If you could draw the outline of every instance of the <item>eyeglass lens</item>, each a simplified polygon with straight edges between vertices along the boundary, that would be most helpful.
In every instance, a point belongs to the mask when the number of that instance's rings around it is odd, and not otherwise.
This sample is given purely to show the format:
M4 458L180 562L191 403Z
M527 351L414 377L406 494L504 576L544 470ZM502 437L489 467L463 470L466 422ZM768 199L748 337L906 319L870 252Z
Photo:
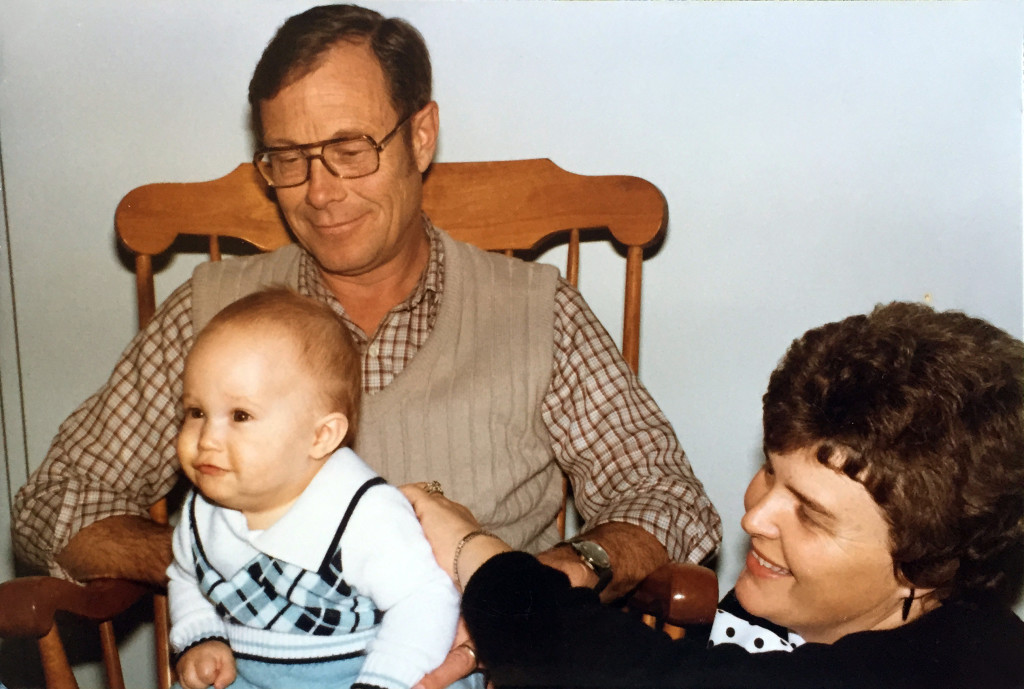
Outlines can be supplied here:
M258 162L263 173L274 186L294 186L304 183L308 178L312 159L320 159L332 174L345 178L352 178L370 175L378 169L379 155L376 147L364 138L326 144L319 155L296 149L263 153Z

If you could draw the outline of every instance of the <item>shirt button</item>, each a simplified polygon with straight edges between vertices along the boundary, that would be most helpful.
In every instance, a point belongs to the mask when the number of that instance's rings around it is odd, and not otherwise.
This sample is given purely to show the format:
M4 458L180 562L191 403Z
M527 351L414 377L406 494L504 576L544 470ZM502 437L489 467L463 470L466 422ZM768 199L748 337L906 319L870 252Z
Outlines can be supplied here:
M375 341L371 343L367 349L368 356L374 357L378 356L380 347L379 346L379 342Z

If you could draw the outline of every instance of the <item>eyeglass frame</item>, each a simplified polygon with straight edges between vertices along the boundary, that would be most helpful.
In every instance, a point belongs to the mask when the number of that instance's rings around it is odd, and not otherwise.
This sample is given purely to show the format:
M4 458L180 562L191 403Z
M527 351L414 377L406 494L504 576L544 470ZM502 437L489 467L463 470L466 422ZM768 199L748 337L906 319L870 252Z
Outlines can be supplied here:
M343 179L357 179L371 175L379 171L381 154L383 150L405 124L409 122L418 113L412 113L397 123L393 129L383 137L379 144L371 135L345 136L305 144L269 147L262 147L254 153L253 164L270 187L277 189L298 187L308 182L311 176L312 162L318 159L327 171L334 176ZM323 149L330 145L350 142L364 140L376 151L377 166L371 171L360 175L350 176L343 176L337 173L325 159L323 155ZM306 176L301 182L285 185L275 185L259 162L261 158L269 153L284 152L287 151L297 151L306 159ZM308 154L305 149L317 148L321 151L317 154Z

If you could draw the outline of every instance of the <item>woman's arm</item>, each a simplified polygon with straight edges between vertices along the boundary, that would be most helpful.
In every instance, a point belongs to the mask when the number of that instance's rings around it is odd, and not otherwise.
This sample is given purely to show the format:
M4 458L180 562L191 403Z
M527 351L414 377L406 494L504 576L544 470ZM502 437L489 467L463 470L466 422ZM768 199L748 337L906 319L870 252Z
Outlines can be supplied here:
M408 484L399 488L411 504L433 551L436 562L450 577L460 591L479 566L495 555L511 550L510 546L498 537L482 530L478 521L465 506L447 499L441 493L428 494L421 484Z
M697 643L674 642L666 635L648 627L632 616L602 604L597 595L587 588L573 588L564 574L541 564L533 557L524 553L508 553L494 556L479 567L466 586L463 601L463 615L482 664L488 668L494 686L625 687L680 686L677 671L683 661L701 650ZM667 674L676 678L666 683Z
M522 552L495 555L477 569L464 590L463 617L476 646L478 657L489 670L494 687L586 687L590 689L698 689L876 689L984 689L1020 687L1024 625L1005 610L949 603L902 627L849 634L832 645L808 643L790 652L749 653L736 644L723 643L709 649L694 641L674 640L623 612L602 604L590 589L571 587L566 576Z
M860 653L842 659L827 651L822 652L802 647L799 652L750 654L737 645L726 644L709 651L700 643L684 639L676 642L623 611L604 605L590 588L572 586L567 575L522 552L510 552L509 546L495 537L464 538L480 528L468 509L439 495L426 493L421 486L409 485L402 488L416 511L439 564L454 578L455 562L464 588L462 611L477 657L495 687L587 687L591 689L694 688L747 689L887 686L859 681L869 676ZM459 677L448 672L457 663L455 650L441 669L424 679L422 688L447 686L440 678Z

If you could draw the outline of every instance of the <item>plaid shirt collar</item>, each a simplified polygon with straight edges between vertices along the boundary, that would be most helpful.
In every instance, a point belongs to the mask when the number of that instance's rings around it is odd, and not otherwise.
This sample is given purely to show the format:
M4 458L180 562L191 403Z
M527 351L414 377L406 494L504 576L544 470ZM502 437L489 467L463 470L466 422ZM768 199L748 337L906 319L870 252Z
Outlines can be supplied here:
M415 288L406 299L391 309L382 322L386 322L393 314L404 311L411 311L423 307L436 314L444 286L444 251L439 231L424 213L422 217L423 227L429 241L429 251L428 262ZM359 327L348 317L343 307L325 282L318 266L311 254L304 251L300 259L298 289L301 294L313 297L328 304L344 320L359 343L365 343L372 334L363 333Z

